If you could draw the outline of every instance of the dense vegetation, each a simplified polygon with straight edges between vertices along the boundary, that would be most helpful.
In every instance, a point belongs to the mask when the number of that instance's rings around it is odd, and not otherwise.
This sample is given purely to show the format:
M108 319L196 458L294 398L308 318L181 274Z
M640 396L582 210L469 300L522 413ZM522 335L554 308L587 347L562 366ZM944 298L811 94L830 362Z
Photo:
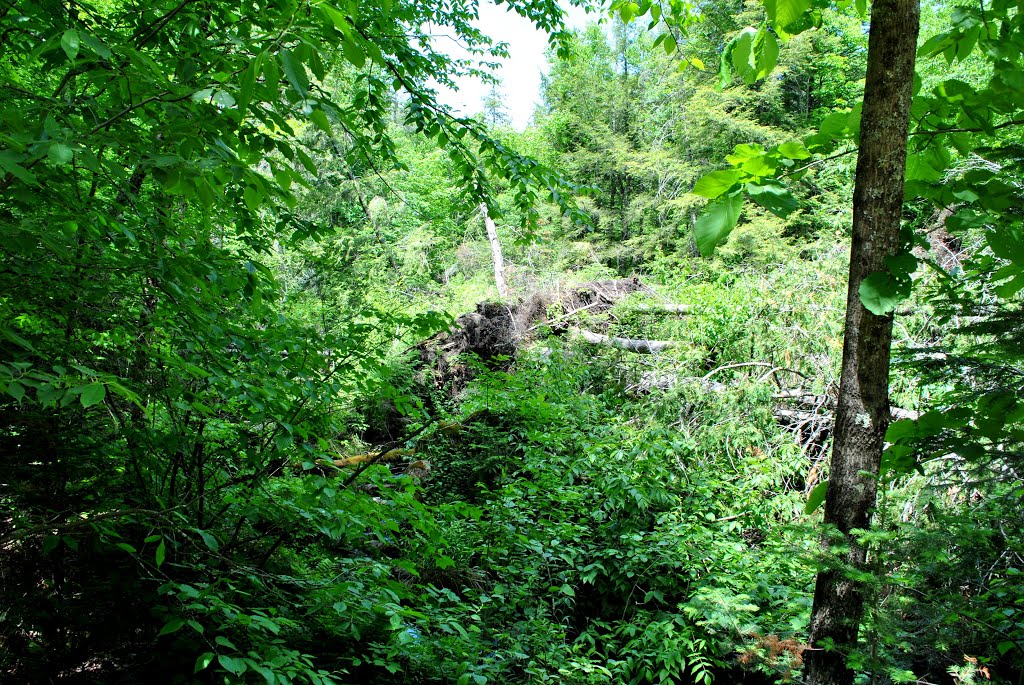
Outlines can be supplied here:
M554 1L518 0L505 4L553 36L540 107L525 132L508 128L497 83L473 119L451 115L433 93L504 53L472 24L476 3L250 1L11 0L0 6L0 680L15 683L663 683L800 682L808 649L839 653L860 683L1024 683L1024 329L1020 293L1024 288L1024 12L1016 2L923 3L899 250L859 293L874 316L895 315L890 424L870 528L851 533L870 552L863 566L843 563L848 539L821 524L842 358L853 188L868 40L865 2L615 3L601 23L568 32ZM816 574L830 571L854 580L866 595L857 645L807 643ZM498 305L485 215L496 219L510 294ZM480 62L452 60L431 35L441 30L470 47Z

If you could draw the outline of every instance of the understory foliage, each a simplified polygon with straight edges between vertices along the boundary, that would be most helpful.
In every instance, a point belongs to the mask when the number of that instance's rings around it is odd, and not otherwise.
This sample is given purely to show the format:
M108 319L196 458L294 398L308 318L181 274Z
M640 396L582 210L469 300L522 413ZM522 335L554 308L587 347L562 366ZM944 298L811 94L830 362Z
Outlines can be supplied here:
M617 3L614 21L568 32L553 1L505 3L554 36L539 109L525 132L503 127L496 86L478 118L456 115L437 105L431 85L479 72L505 51L474 27L474 3L168 2L25 0L0 6L0 680L15 683L696 683L799 682L815 573L836 560L821 553L819 514L806 504L823 493L842 338L853 142L867 40L858 6L816 7L818 28L781 42L776 73L760 81L717 68L752 26L771 20L759 3L704 3L698 20L647 30L627 20L654 7ZM935 267L910 290L906 259L894 267L897 295L880 291L898 315L892 405L908 413L891 427L876 524L863 534L872 547L868 617L851 660L862 683L1018 683L1024 673L1023 363L1020 135L1012 122L1024 14L1007 6L956 8L940 3L924 8L930 36L921 69L920 130L905 214L907 250ZM497 219L513 297L560 293L580 283L636 274L645 287L604 312L553 307L516 341L514 356L462 360L456 381L428 363L424 342L495 293L480 203ZM752 199L713 258L702 259L691 229L708 202L742 188ZM573 329L675 344L652 356L585 342ZM431 25L453 33L481 60L452 60L431 40ZM952 140L945 155L924 144L942 136Z

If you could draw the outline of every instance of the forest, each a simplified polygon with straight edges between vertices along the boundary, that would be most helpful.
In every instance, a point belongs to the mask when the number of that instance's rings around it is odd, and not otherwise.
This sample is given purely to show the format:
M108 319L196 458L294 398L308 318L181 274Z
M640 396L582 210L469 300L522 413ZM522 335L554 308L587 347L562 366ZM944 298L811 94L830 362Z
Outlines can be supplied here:
M513 127L508 103L532 94L505 91L497 64L510 53L504 35L480 28L480 0L0 0L0 682L33 684L242 683L333 685L695 684L934 685L1024 684L1024 1L988 0L500 0L548 36L547 65L530 125ZM476 77L490 88L472 116L443 105L441 94ZM569 8L592 20L580 29L566 23Z

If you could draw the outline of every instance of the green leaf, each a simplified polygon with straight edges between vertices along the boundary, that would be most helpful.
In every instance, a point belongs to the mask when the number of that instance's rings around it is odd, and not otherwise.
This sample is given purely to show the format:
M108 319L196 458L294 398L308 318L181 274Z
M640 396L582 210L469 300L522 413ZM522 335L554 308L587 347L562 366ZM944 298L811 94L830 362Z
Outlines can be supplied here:
M775 68L777 64L779 52L779 46L778 41L774 35L765 29L760 29L754 42L754 55L756 71L755 80L761 79L769 75Z
M798 141L791 141L778 146L778 151L783 157L794 160L799 160L811 158L811 154L806 148L802 142Z
M1024 226L1003 226L998 227L986 235L986 239L992 251L996 256L1024 266Z
M237 646L227 638L219 635L215 637L215 643L220 646L226 647L232 649L237 650Z
M219 543L215 536L204 530L196 530L201 537L208 548L215 552L219 550Z
M754 39L757 33L753 28L746 28L733 40L731 54L732 64L736 72L746 84L753 84L757 78L757 69L754 62Z
M712 200L717 198L729 191L738 181L741 175L739 170L735 169L728 169L726 170L715 171L705 175L697 181L692 190L693 193Z
M226 91L222 90L216 90L212 96L212 100L214 104L223 109L231 108L236 102L234 97Z
M70 60L74 60L78 56L80 45L80 40L78 32L73 29L68 29L63 34L60 43L62 48Z
M72 161L74 154L70 147L62 143L54 142L48 147L48 157L53 162L60 165L67 164Z
M1005 641L997 644L997 650L1000 656L1004 655L1008 652L1017 647L1016 643L1009 641Z
M708 205L703 213L694 226L694 236L700 254L706 257L711 255L715 247L726 239L737 223L742 207L742 196L737 193L719 199Z
M87 408L102 402L106 393L106 389L103 383L92 383L83 387L80 393L80 399L82 406Z
M166 548L164 540L161 540L155 551L155 561L157 568L161 567L165 559L166 553Z
M837 139L846 137L849 133L850 111L838 111L828 114L822 121L819 127L819 131L822 135Z
M10 396L14 397L16 401L21 402L25 395L24 387L16 381L11 381L7 386L6 391Z
M997 286L993 288L994 293L999 297L1003 299L1010 299L1024 288L1024 271L1016 275L1011 281Z
M240 675L247 670L247 666L243 660L230 657L223 655L219 655L217 659L221 666L226 670L235 675Z
M257 76L261 69L265 53L261 52L251 61L240 77L237 101L240 112L244 115L248 108L254 93Z
M640 13L640 7L637 3L627 2L622 4L622 5L619 9L620 16L623 22L627 24Z
M210 652L205 652L198 657L195 663L194 673L197 673L207 668L214 659L214 654Z
M885 261L889 272L899 277L903 277L910 276L918 267L918 259L912 254L908 252L903 252L896 255L886 257Z
M308 94L309 84L308 78L304 66L299 62L291 51L287 49L282 49L280 53L281 64L286 78L293 88L297 91L304 97Z
M0 150L0 168L10 174L27 184L39 185L35 175L26 168L17 162L21 162L25 161L24 157L16 153L12 150Z
M366 62L366 55L360 46L353 39L346 37L342 42L343 53L346 59L359 69L363 68Z
M82 42L99 56L104 59L109 59L112 57L112 53L108 47L101 41L91 34L86 34L80 38L82 38Z
M805 514L813 514L824 501L827 495L828 481L826 480L814 487L809 494L805 509Z
M161 629L158 634L158 637L176 632L185 625L186 621L183 619L176 617L166 623Z
M749 196L757 203L780 218L786 218L799 207L799 202L782 184L772 183L761 184L747 183L745 188Z
M862 282L858 291L862 302L869 311L878 316L883 316L892 312L900 302L909 297L912 283L909 278L899 278L888 272L875 272L866 277Z
M329 135L333 135L332 128L326 113L324 110L318 108L311 111L310 118L316 126Z
M733 152L725 156L726 160L731 164L738 167L752 160L763 158L765 155L765 148L759 144L743 143L735 146Z
M764 0L764 4L769 20L777 31L784 30L797 22L807 10L811 9L811 0Z

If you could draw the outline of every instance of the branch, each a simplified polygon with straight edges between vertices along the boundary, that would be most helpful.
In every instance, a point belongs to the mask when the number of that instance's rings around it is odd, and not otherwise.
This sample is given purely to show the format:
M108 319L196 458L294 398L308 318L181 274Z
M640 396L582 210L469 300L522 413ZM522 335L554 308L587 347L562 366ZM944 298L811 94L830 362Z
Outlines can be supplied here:
M63 523L46 523L33 526L14 533L0 540L0 549L4 549L9 543L44 534L59 534L74 528L92 524L99 521L117 518L137 514L143 514L161 518L174 509L161 511L142 508L131 508L122 510L107 512ZM84 517L87 514L79 514Z
M705 375L701 380L706 381L718 373L725 370L736 368L755 366L772 369L772 373L776 371L786 371L794 374L806 379L810 379L806 375L799 371L790 368L778 367L772 364L764 362L755 362L746 362L729 364L718 367Z
M830 156L813 161L799 168L783 174L783 177L788 177L799 173L813 167L848 155L857 152L860 148L855 147L850 149L840 152Z
M1013 126L1024 125L1024 119L1012 119L993 126L988 129L984 129L979 127L971 128L939 128L932 130L918 130L910 132L909 136L925 135L934 136L953 133L984 133L990 130L998 130Z

